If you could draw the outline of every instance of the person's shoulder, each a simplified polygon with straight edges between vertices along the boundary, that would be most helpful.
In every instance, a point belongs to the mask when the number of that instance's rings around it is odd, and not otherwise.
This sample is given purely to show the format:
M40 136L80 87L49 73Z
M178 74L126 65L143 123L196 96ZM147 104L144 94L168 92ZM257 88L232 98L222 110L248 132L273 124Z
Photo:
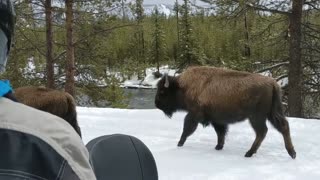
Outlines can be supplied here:
M69 123L62 119L46 112L41 111L25 105L21 103L14 102L6 98L0 98L0 129L9 129L33 135L41 139L52 146L55 150L65 158L72 168L75 171L83 177L88 177L83 179L93 179L94 176L91 169L89 162L89 155L87 150L83 142L79 136Z
M81 139L72 127L64 120L54 115L48 113L25 105L21 103L14 102L8 99L4 98L0 98L0 128L5 128L6 126L16 130L35 135L41 137L41 138L58 140L57 137L65 137L72 140L72 142L79 144L83 143Z
M65 128L69 129L69 127L65 125L69 123L66 122L62 119L56 116L40 110L24 105L25 104L15 102L5 98L0 98L0 113L1 117L0 122L7 122L19 124L23 124L25 127L29 127L31 124L31 127L35 126L39 127L39 125L43 124L48 126L51 128L57 126L66 126Z

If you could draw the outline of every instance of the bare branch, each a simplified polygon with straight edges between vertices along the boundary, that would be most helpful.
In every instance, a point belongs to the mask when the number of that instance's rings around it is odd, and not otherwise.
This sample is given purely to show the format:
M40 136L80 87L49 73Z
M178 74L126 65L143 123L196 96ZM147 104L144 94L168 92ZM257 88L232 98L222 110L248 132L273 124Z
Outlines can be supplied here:
M261 6L257 6L250 3L249 3L245 5L249 8L251 8L255 10L274 13L285 15L290 15L291 13L284 11L277 10L275 9L271 9Z
M271 70L275 68L281 67L282 66L287 65L290 63L287 61L285 62L279 63L266 68L265 68L254 72L257 73L261 73L266 71Z
M57 55L54 59L54 61L55 61L61 57L66 54L66 50L64 50L64 51Z
M320 8L319 3L317 7L316 3L318 3L318 0L309 0L311 1L306 1L305 0L304 5L307 5L311 7L312 9L310 10L320 10Z
M253 9L259 11L268 12L280 14L284 15L288 15L292 14L290 12L282 11L275 9L271 9L264 6L254 4L250 3L247 3L246 1L245 6L248 8ZM201 1L209 3L211 4L215 2L213 0L209 1L211 0L203 0ZM241 3L240 0L231 0L232 2L240 4Z
M283 79L288 77L288 74L283 74L285 75L282 75L276 78L276 80L277 82Z
M18 29L25 39L38 51L41 55L46 56L46 53L42 52L40 48L39 50L39 46L35 45L23 32L19 29Z
M109 32L113 30L125 27L134 26L138 26L135 24L127 24L125 25L117 26L106 29L101 30L90 34L86 36L85 36L79 40L75 42L74 41L74 45L75 45L81 42L86 40L87 39L92 36L95 36L102 33Z

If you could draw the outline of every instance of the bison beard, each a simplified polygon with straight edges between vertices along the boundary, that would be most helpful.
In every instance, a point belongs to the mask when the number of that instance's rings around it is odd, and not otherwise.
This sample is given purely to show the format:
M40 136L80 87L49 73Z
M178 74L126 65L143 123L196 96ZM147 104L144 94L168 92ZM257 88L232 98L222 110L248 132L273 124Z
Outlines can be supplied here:
M155 99L155 105L170 118L176 111L186 111L187 114L184 120L183 132L177 146L183 146L186 140L196 129L199 123L205 126L212 125L216 132L218 140L216 147L217 150L221 150L225 142L225 138L229 124L242 121L248 118L251 125L256 133L256 137L251 147L244 156L249 157L256 153L267 133L266 119L268 119L271 123L283 136L286 148L289 154L293 159L297 156L291 141L289 126L282 109L281 94L280 88L276 82L271 78L256 74L211 67L193 67L186 69L179 77L173 77L165 75L157 84L157 93Z

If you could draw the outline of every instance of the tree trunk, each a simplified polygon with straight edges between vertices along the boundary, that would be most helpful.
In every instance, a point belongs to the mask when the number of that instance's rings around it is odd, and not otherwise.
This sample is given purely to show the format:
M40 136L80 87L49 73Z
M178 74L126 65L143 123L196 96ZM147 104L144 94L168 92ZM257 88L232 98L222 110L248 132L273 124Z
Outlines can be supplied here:
M124 0L121 0L122 16L122 21L124 22L126 19L126 13Z
M66 74L66 78L65 91L69 93L73 96L74 96L74 86L75 82L74 78L75 68L74 49L73 38L73 0L67 0L65 1L66 11L66 26L67 34L66 32L67 40L66 65L65 70Z
M244 57L249 58L250 58L251 54L250 42L249 35L248 19L248 17L247 10L246 10L244 19L245 31L245 38L244 53Z
M288 104L289 116L296 117L302 117L302 79L301 50L301 28L302 16L303 0L293 0L292 8L292 12L289 17L290 19L289 36L290 34L289 45L289 72L288 76L289 80L288 99Z
M177 32L177 44L176 57L178 58L175 58L175 64L178 60L178 59L180 51L180 35L179 20L179 7L178 0L176 0L176 9L177 7L176 12L176 16Z
M55 84L54 83L54 71L53 52L53 39L52 20L52 4L51 0L46 0L45 2L45 6L46 24L46 41L47 45L46 58L46 73L47 85L45 85L49 88L54 88Z

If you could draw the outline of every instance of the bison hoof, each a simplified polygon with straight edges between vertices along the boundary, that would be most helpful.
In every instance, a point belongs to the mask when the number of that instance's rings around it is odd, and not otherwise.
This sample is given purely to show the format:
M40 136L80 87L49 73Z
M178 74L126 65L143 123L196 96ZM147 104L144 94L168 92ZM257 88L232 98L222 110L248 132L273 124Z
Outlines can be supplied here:
M297 158L296 157L296 153L294 149L288 151L289 154L292 158L293 159Z
M218 145L220 144L216 145L215 149L218 150L222 150L223 149L223 145Z
M181 147L185 144L181 142L180 142L176 145L179 147Z
M252 155L256 152L248 151L245 155L245 157L252 157Z

